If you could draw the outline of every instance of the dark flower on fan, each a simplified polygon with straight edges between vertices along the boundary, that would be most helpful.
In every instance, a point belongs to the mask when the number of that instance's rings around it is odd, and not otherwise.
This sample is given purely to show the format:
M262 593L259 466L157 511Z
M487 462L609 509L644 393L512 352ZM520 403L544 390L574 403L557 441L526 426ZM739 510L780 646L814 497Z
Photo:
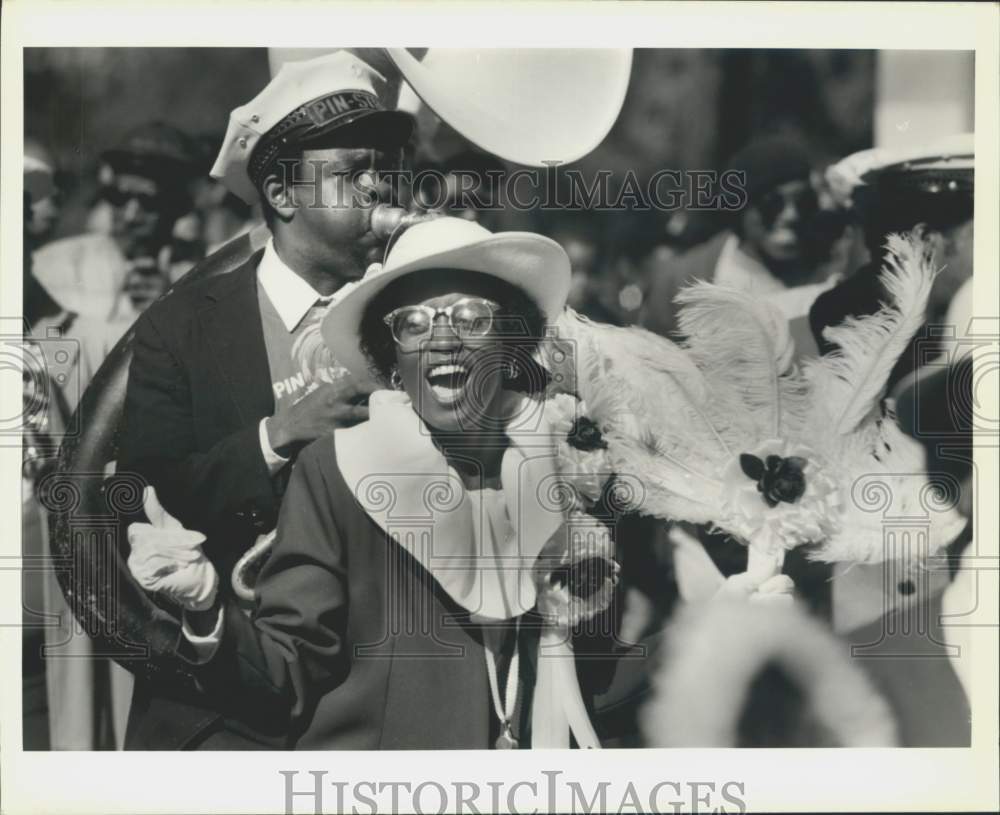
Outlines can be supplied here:
M607 449L607 443L603 438L600 430L594 421L583 415L577 416L568 435L568 443L576 449L587 452L598 450Z
M786 458L775 455L769 455L763 460L751 454L741 454L740 463L743 473L757 482L757 487L768 506L774 508L779 502L794 503L805 494L806 486L804 471L809 462L805 459L794 455Z

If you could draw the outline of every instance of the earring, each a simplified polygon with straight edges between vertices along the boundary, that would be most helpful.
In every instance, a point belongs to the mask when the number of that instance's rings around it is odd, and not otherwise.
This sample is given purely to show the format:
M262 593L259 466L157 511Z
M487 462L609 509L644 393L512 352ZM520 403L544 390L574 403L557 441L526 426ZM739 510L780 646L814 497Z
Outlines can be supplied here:
M509 380L514 380L518 378L520 372L517 363L513 360L507 362L505 373L505 377Z
M394 368L390 374L389 383L392 389L396 391L403 391L403 384L401 376L397 368Z

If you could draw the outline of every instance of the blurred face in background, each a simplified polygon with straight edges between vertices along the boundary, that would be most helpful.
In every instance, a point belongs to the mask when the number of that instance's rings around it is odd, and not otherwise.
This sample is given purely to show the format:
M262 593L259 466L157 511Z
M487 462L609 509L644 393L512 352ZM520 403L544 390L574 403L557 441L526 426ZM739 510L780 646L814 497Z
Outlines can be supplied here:
M60 191L57 179L56 162L50 151L37 141L27 136L24 143L25 175L25 192L31 194L26 197L23 218L23 231L29 245L36 248L50 239L54 232L60 213Z
M574 235L558 235L556 239L562 245L570 260L572 274L570 291L567 303L574 308L580 308L594 295L596 272L597 249L594 243L581 236Z
M153 258L143 258L136 262L126 276L125 285L125 292L134 309L138 312L142 312L166 291L168 284L167 277L161 272Z
M928 314L931 321L942 320L957 290L973 275L974 221L970 218L962 223L939 231L929 231L926 236L934 248L934 261L936 266L940 268L932 287L928 304ZM960 330L965 331L964 325Z
M34 241L36 246L43 243L51 238L58 220L60 212L57 192L49 196L31 204L29 209L26 213L25 229Z
M168 217L166 213L168 208L163 189L157 181L145 176L126 173L117 174L106 195L112 208L112 232L126 256L133 256L139 247L155 249L155 244L166 231Z
M748 207L743 216L742 225L743 249L769 267L796 263L803 260L805 252L805 232L810 220L818 213L818 201L816 193L808 178L787 182L757 197Z

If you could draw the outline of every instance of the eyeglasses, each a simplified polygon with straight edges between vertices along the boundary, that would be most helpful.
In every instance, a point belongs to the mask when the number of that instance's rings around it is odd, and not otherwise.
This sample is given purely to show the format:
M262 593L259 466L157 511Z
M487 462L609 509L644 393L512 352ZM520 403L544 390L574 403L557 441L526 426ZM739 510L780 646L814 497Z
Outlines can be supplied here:
M404 350L415 350L423 340L431 336L438 317L444 315L452 332L461 339L472 339L481 338L489 334L492 328L495 314L501 307L496 302L482 298L464 298L440 310L424 305L405 306L394 310L384 317L385 324L390 327L395 342Z
M817 193L811 187L793 192L785 192L778 190L774 190L762 196L757 206L766 224L773 225L786 207L790 205L794 207L800 217L810 217L816 213L819 207Z
M135 200L145 211L155 211L160 209L163 205L163 196L141 192L132 192L113 187L104 192L105 199L114 207L123 207L130 201Z

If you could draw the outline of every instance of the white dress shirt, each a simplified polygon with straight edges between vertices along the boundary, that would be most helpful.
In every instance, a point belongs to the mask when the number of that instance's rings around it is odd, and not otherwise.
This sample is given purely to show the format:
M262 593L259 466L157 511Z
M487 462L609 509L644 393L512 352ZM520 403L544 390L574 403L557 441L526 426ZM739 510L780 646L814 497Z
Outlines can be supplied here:
M318 299L326 299L305 280L282 261L274 247L273 238L267 241L257 272L258 284L271 302L289 333L295 330L305 315ZM259 423L259 436L262 453L269 472L273 475L288 463L288 459L275 452L271 446L266 426L267 417Z

